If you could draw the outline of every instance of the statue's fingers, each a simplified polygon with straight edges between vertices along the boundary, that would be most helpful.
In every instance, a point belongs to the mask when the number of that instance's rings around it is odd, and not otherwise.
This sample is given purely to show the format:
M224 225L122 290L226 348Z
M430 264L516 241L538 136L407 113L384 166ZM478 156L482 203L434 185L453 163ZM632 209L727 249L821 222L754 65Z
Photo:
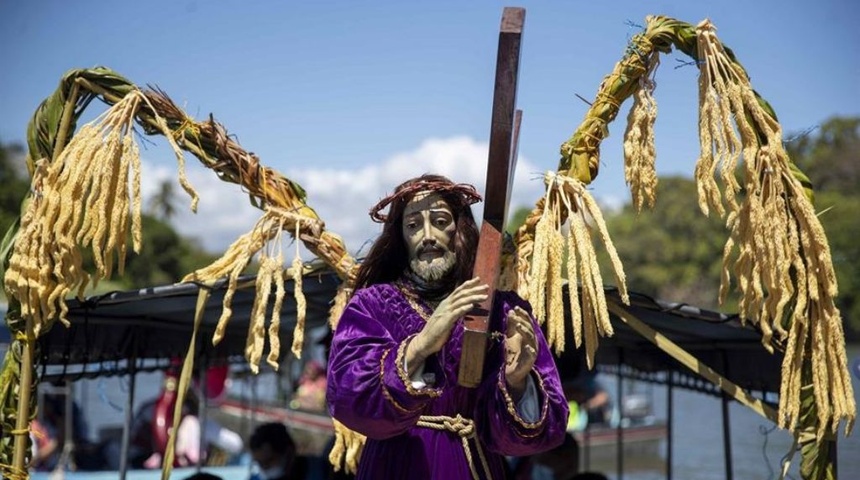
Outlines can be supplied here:
M534 332L530 327L526 329L521 329L519 332L523 339L523 345L529 348L536 353L537 343L536 336Z
M525 350L529 355L529 356L533 358L536 357L536 348L530 344L525 346Z
M535 332L531 321L527 320L522 320L515 323L518 330L525 338L529 340L529 344L530 342L535 339Z

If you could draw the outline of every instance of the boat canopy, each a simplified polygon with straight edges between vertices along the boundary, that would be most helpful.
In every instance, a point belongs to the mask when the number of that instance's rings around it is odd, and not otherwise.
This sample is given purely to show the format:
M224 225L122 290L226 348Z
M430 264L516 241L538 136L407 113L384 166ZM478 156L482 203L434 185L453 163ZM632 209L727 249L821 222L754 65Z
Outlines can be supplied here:
M70 327L57 324L39 340L41 373L45 381L125 374L132 368L138 371L165 368L172 359L185 357L191 337L194 313L200 286L193 283L181 283L106 294L68 302ZM630 293L630 305L623 305L615 288L606 287L607 301L632 316L698 359L701 363L745 389L765 393L779 393L782 352L769 353L761 344L762 333L750 324L743 325L736 315L727 315L679 303L669 303L636 293ZM668 383L719 395L718 388L668 354L614 313L611 318L615 335L601 338L595 360L598 369L658 383ZM197 359L209 364L244 363L244 352L254 294L254 276L240 278L241 287L236 293L232 305L233 314L222 342L213 346L211 340L221 313L226 282L213 286L196 342ZM326 326L329 310L340 282L332 271L321 269L304 277L302 286L307 303L306 330ZM280 337L283 355L288 355L296 320L296 308L292 280L285 281L286 292L281 313ZM575 349L572 334L568 326L565 352L556 359L563 380L580 374L584 360L582 350Z
M91 296L82 301L73 298L67 302L70 327L58 323L46 334L39 338L39 370L44 381L76 380L82 378L127 374L133 371L148 371L164 369L173 361L186 357L192 336L195 309L200 289L205 287L195 283L180 283ZM196 365L245 364L244 352L254 297L254 276L239 277L239 286L232 300L232 314L222 339L217 345L212 345L212 338L221 315L227 282L221 281L212 286L202 321L196 336ZM327 272L307 274L303 279L302 290L307 302L305 327L306 331L326 325L330 306L340 281L335 274ZM280 332L281 356L289 355L297 314L292 280L286 279L284 296L280 317Z

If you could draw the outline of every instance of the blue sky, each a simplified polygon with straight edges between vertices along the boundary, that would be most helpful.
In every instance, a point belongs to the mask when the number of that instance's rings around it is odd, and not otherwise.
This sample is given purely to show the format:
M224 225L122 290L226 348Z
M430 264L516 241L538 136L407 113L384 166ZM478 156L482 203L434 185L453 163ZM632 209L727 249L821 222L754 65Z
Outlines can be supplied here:
M773 105L787 134L811 129L833 115L860 116L857 88L860 83L860 5L846 0L669 2L665 1L463 1L407 2L355 1L159 1L139 2L0 1L0 142L23 142L28 120L41 100L55 89L62 73L71 68L105 65L140 85L157 84L198 120L213 113L246 149L259 155L263 162L306 187L309 201L333 232L343 235L353 252L377 232L366 215L368 207L405 178L434 170L483 188L499 22L504 5L527 8L517 106L524 112L513 206L531 206L541 193L540 172L557 169L558 147L575 130L588 108L576 95L592 100L602 78L611 71L647 14L664 14L694 24L708 17L748 71L754 87ZM696 68L675 68L687 57L676 53L664 56L657 77L657 167L660 174L691 175L698 155ZM224 184L189 156L189 176L202 195L199 214L183 213L176 222L179 230L202 239L207 247L219 250L252 226L258 215L236 186ZM603 144L601 172L591 187L599 200L616 204L630 198L623 181L621 146L628 101ZM176 177L174 159L157 137L143 152L145 192L163 179Z

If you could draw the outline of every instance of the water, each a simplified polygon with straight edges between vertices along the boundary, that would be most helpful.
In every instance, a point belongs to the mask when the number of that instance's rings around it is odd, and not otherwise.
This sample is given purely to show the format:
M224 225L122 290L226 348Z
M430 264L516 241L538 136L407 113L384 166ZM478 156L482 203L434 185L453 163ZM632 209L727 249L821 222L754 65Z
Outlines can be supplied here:
M722 408L720 398L676 388L673 391L674 410L673 427L673 479L722 480L727 478L724 462ZM731 444L734 480L769 480L779 478L781 459L790 449L793 439L786 431L778 429L771 423L748 408L733 401L729 405ZM846 438L841 433L837 440L838 476L843 479L860 479L860 433L855 433ZM623 480L661 480L666 478L664 465L655 466L656 461L640 461L624 472ZM654 386L652 391L656 415L661 418L665 418L667 394L664 386ZM860 343L848 346L848 365L860 356ZM801 457L798 451L793 460L789 478L800 479L798 469ZM860 405L860 379L852 375L855 401ZM666 452L666 441L659 447L660 455L659 462L665 464ZM607 376L606 387L613 392L616 387L615 378ZM614 467L603 472L614 480L619 479Z
M717 480L725 478L722 426L722 408L719 398L676 388L673 394L675 412L674 416L673 479ZM788 452L792 442L791 436L740 404L731 401L729 409L734 478L740 480L769 480L778 478L781 458ZM83 407L88 420L90 436L95 439L102 428L121 425L124 418L123 410L128 389L128 379L121 376L80 382L75 395ZM659 448L658 457L625 461L627 469L622 476L627 480L665 480L666 441ZM839 478L848 479L860 478L860 433L846 438L841 435L838 439ZM138 376L136 387L136 406L158 394L162 377L161 373L145 373ZM665 386L653 386L651 391L657 418L665 418L667 396ZM798 452L794 458L790 472L791 478L799 479L798 468L801 456ZM860 356L860 345L851 345L848 349L849 363ZM852 376L855 398L860 404L860 380ZM605 385L612 393L616 390L614 377L606 376ZM613 480L620 480L614 467L601 468Z

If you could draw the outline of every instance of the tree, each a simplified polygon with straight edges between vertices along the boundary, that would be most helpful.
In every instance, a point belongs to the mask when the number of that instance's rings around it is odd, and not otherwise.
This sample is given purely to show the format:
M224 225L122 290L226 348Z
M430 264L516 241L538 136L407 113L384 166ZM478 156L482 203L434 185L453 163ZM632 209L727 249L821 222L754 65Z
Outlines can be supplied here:
M819 217L827 235L840 292L835 301L848 327L853 331L851 336L856 339L860 330L860 300L858 293L860 286L860 230L860 195L847 195L837 192L826 191L816 195L816 210L822 212Z
M525 221L532 210L530 207L520 206L511 214L509 219L506 224L505 229L509 234L514 235L519 228L525 223Z
M607 226L625 270L628 289L669 301L686 302L700 307L725 310L735 304L719 306L718 301L723 249L728 233L721 218L704 216L698 207L695 181L682 177L664 177L659 179L656 203L653 210L643 210L639 215L631 204L627 204L618 213L606 215ZM607 255L601 251L599 258L604 278L612 278Z
M857 295L860 283L860 230L860 168L860 117L834 117L824 122L818 132L798 137L787 145L788 152L797 165L801 167L811 180L815 189L815 208L827 234L839 286L839 295L836 300L846 324L846 336L857 339L860 335L860 300Z
M176 212L175 203L175 195L174 184L168 180L164 180L159 183L158 191L150 200L149 205L150 213L154 216L168 222Z
M860 117L845 118L836 116L824 122L817 135L809 134L796 137L785 146L792 160L810 177L816 192L838 192L852 196L858 194L857 188L860 183L860 134Z
M16 144L10 145L4 145L0 142L0 240L3 237L15 220L19 217L21 204L29 188L29 183L23 161L24 156L22 147Z
M115 283L124 288L132 288L144 286L174 283L180 281L185 275L214 261L218 257L207 253L192 240L183 237L176 232L170 224L151 215L142 215L142 247L140 253L135 253L129 249L124 275L120 277L115 275ZM131 245L131 237L128 241Z

